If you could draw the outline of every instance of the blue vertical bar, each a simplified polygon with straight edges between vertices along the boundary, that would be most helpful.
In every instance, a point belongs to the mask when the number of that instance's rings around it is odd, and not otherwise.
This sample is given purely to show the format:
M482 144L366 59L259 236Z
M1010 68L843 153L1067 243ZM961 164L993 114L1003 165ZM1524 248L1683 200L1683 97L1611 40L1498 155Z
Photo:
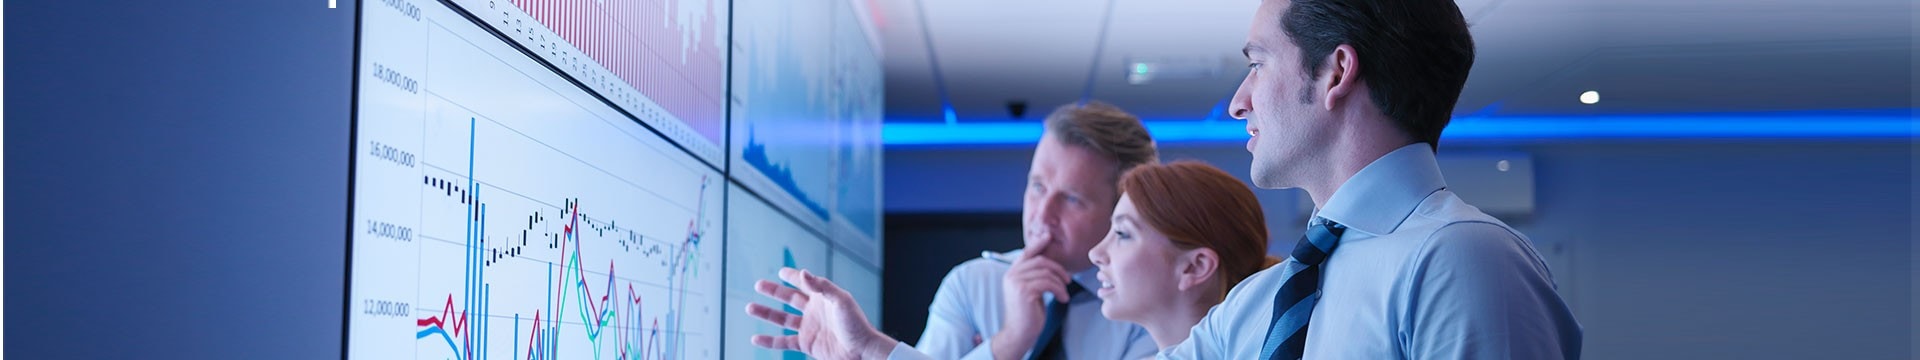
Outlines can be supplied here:
M556 316L553 312L553 289L552 284L553 264L549 262L548 270L546 291L545 291L547 299L546 312L550 318ZM536 341L545 341L542 339L533 339ZM544 326L544 324L537 324L534 326Z
M514 319L513 340L514 345L513 352L515 360L520 360L519 357L520 352L519 350L517 337L519 333L519 319L520 317L518 313L515 313Z
M485 326L489 322L493 322L492 318L488 318L488 314L492 314L493 310L493 283L486 283L486 291L480 295L480 299L487 302L480 307L480 320L482 320L482 324L480 324L480 359L485 360L488 358L488 347L493 347L488 339L493 339L487 335L490 330L490 326ZM486 213L479 213L483 219Z
M474 211L478 204L478 189L473 185L477 182L474 176L475 160L475 144L477 129L477 118L470 117L469 138L469 168L467 174L470 183L467 188L470 193L466 222L466 253L463 274L463 310L469 311L474 308L474 284L476 279L475 260L477 246L474 237ZM473 329L471 323L467 323L466 336L463 336L463 350L459 354L461 358L471 360ZM463 314L462 321L469 320Z
M474 287L480 291L480 298L473 302L480 304L480 310L473 310L477 313L478 326L467 330L477 336L474 344L480 349L471 357L486 360L486 327L488 327L488 306L493 303L493 283L486 283L486 266L477 266L481 263L476 260L474 268ZM474 257L486 257L486 204L478 200L473 203L480 203L480 227L476 239L480 239L480 245L474 248ZM474 197L480 196L480 190L477 183L474 187Z

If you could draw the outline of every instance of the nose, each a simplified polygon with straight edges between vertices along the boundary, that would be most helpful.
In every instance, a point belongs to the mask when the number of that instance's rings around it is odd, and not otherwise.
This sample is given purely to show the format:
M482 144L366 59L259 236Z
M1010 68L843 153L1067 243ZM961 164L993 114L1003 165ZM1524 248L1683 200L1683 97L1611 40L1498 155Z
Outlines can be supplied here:
M1252 74L1250 72L1237 89L1229 103L1229 113L1234 119L1247 120L1251 113L1252 107L1250 96L1251 91L1250 86Z
M1045 194L1040 199L1032 214L1032 218L1028 220L1030 225L1046 227L1050 232L1055 229L1058 224L1059 208L1061 201L1061 197L1056 194ZM1056 236L1061 235L1057 232L1052 233Z
M1103 267L1108 266L1109 257L1106 251L1109 240L1112 236L1110 235L1106 238L1104 238L1093 247L1088 253L1089 260L1096 266Z
M1054 237L1062 236L1058 230L1060 230L1060 196L1055 193L1041 193L1041 195L1027 199L1027 218L1023 218L1025 225L1020 227L1028 233L1024 236L1035 236L1034 232L1038 230L1046 230L1046 235ZM1030 238L1028 245L1033 245Z

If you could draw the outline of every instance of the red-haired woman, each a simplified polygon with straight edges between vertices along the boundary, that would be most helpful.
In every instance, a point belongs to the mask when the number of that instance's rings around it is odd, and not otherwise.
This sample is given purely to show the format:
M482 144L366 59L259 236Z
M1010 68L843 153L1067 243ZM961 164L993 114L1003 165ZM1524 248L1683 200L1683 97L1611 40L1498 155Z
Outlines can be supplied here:
M1266 256L1268 235L1262 211L1253 193L1243 182L1219 169L1199 162L1183 161L1160 165L1142 165L1126 173L1119 184L1123 194L1112 216L1112 226L1107 236L1088 255L1099 270L1099 278L1104 285L1097 293L1104 301L1101 310L1110 319L1138 323L1146 329L1159 347L1166 348L1186 340L1192 327L1241 280L1278 262L1276 258Z

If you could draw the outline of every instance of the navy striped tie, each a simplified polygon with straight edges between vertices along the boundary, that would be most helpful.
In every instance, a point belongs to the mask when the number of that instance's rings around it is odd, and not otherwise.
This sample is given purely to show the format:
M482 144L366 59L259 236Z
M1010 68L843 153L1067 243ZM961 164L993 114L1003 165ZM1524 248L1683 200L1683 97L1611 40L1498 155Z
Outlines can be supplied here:
M1317 223L1310 227L1291 253L1291 259L1305 267L1286 279L1275 297L1273 316L1262 351L1261 359L1275 360L1280 359L1291 360L1302 358L1310 317L1318 300L1321 276L1320 265L1336 247L1345 229L1343 225L1317 217Z
M1043 326L1043 331L1037 339L1036 343L1029 353L1028 360L1062 360L1066 358L1062 336L1065 319L1069 307L1068 303L1049 301L1046 305L1047 319ZM1084 292L1085 288L1076 282L1070 280L1067 286L1068 296L1070 300Z

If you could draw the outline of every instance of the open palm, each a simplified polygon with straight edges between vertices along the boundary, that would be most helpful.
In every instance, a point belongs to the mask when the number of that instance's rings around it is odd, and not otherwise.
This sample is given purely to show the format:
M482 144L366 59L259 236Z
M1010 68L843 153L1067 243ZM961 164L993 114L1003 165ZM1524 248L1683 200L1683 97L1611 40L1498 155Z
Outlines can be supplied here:
M755 284L756 291L801 310L801 314L792 314L758 303L749 304L746 310L750 315L786 328L796 330L798 334L777 336L756 334L752 339L753 345L778 350L795 350L816 358L836 360L847 359L883 359L897 342L874 329L868 322L859 306L848 293L829 280L797 269L784 268L779 271L779 278L795 287L789 287L762 279Z

